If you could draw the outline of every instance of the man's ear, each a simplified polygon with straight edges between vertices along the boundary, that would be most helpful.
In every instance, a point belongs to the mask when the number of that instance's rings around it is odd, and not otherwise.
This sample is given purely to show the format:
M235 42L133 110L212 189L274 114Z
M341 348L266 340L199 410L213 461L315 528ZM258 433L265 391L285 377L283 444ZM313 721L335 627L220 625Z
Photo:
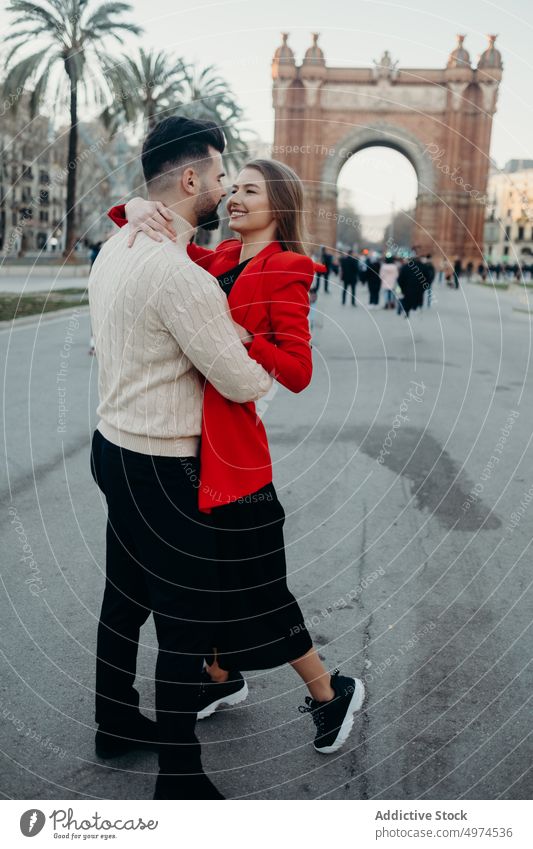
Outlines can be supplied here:
M188 167L183 170L181 180L181 185L184 192L190 195L193 195L197 193L198 179L198 174L192 167Z

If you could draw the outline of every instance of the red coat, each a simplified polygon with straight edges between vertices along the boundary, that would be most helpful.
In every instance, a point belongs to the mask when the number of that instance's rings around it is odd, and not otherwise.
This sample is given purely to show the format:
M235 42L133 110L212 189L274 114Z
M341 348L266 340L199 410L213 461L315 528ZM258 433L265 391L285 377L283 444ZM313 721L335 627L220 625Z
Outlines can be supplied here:
M282 385L294 392L300 392L309 384L312 374L312 360L308 320L310 288L314 273L313 262L309 257L282 249L280 242L273 242L260 251L246 266L231 289L228 302L233 319L253 335L253 341L247 346L250 356L258 362ZM205 512L254 492L272 481L272 466L266 433L262 421L256 414L254 401L242 404L225 399L206 381L204 393L200 464L199 508ZM241 241L231 239L220 243L214 251L192 244L188 246L189 257L214 276L219 276L240 263ZM119 225L126 223L123 205L110 209L109 216Z

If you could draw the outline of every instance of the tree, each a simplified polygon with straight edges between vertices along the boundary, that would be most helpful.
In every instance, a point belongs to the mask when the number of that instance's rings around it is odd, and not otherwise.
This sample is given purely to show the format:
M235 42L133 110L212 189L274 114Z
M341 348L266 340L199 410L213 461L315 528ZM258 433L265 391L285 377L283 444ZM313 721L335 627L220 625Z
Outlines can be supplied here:
M136 59L125 55L116 63L107 63L104 72L114 94L113 105L104 109L101 117L108 128L114 133L123 122L130 123L140 118L145 121L147 129L151 129L159 120L169 115L182 115L187 117L214 121L223 130L227 140L226 157L234 166L239 167L247 154L248 148L242 132L236 125L243 117L243 113L226 81L217 73L214 65L199 69L180 58L175 58L163 51L145 51L141 49Z
M397 253L399 249L405 250L409 251L411 247L415 210L401 210L395 214L391 222L387 225L384 235L384 243L389 246L388 250L393 253Z
M105 108L101 116L104 123L114 134L123 120L129 123L141 117L145 120L148 130L152 129L161 118L175 111L177 105L183 102L187 72L182 59L174 60L164 51L146 51L141 48L137 59L125 54L115 62L105 62L104 73L114 94L113 104Z
M243 119L243 110L237 102L234 94L224 79L218 75L215 66L211 65L200 70L194 66L188 65L186 69L185 92L185 104L180 107L180 114L185 114L189 117L201 118L211 120L220 125L226 137L227 145L225 154L230 163L237 168L241 166L248 152L248 147L242 132L235 125Z
M337 208L337 221L336 238L337 242L345 246L346 249L360 246L362 242L361 224L359 215L351 204L345 203Z
M12 25L16 28L3 39L14 42L6 57L6 66L9 70L5 83L6 95L23 87L33 85L30 104L33 115L51 90L56 69L61 66L67 77L70 120L67 163L66 232L65 256L70 256L76 243L75 219L77 155L78 149L78 97L80 86L84 85L89 60L107 38L124 44L123 33L139 34L142 30L134 24L121 20L120 16L133 9L128 2L106 2L93 8L90 0L43 0L37 3L26 0L10 0L7 10L15 16ZM12 60L21 49L34 40L41 44L34 52L14 64ZM98 96L102 90L93 78L91 82Z

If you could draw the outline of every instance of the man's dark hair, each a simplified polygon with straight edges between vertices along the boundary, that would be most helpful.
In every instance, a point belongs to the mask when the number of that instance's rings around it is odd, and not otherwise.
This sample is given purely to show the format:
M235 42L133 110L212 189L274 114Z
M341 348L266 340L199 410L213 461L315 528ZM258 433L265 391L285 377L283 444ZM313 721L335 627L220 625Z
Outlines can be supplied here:
M141 159L145 179L147 183L162 175L167 171L179 168L180 166L207 163L210 146L222 154L225 147L225 138L220 128L213 121L191 119L177 116L169 116L158 123L149 133L144 142Z

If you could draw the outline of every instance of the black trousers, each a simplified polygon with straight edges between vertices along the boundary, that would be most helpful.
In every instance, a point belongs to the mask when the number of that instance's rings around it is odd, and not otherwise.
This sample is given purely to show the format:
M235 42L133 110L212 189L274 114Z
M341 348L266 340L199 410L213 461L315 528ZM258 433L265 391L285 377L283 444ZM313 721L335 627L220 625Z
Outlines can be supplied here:
M219 615L218 584L214 534L198 511L193 476L198 473L198 461L196 457L181 458L150 456L119 448L95 431L92 444L91 465L93 476L106 497L108 508L106 543L106 581L97 638L96 696L96 722L107 729L125 732L139 714L139 695L134 686L140 628L153 612L158 644L155 693L158 736L160 743L159 766L163 772L188 773L201 769L200 745L195 735L196 712L203 658L211 651L213 626Z
M327 292L329 291L329 278L330 270L328 269L324 272L319 272L317 276L318 280L317 291L319 291L320 287L320 279L323 278L324 282L324 291Z
M377 305L379 302L379 296L381 285L380 280L368 280L369 298L369 303L372 305Z
M351 289L351 301L352 305L356 305L355 295L356 295L356 281L347 281L343 280L342 304L345 305L347 294L348 287Z

